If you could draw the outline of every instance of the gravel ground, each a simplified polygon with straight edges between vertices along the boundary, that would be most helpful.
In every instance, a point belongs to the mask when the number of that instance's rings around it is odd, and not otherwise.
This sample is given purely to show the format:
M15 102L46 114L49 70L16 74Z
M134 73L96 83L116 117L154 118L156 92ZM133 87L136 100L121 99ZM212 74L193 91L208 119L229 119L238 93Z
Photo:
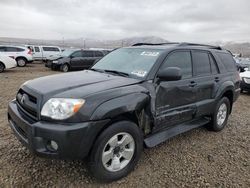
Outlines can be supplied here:
M22 146L12 133L8 125L6 113L8 102L14 98L17 90L20 85L27 80L47 75L58 73L50 71L41 64L31 64L26 67L13 69L0 74L0 187L19 186L25 187L28 186L49 186L64 187L75 186L90 187L94 186L121 187L150 187L154 186L158 187L162 186L169 187L250 187L250 101L250 94L242 94L235 105L227 127L220 133L210 132L204 128L197 129L173 138L154 148L144 150L139 164L133 172L121 180L108 184L101 184L97 182L89 176L85 163L81 161L67 161L46 159L33 156L27 149Z

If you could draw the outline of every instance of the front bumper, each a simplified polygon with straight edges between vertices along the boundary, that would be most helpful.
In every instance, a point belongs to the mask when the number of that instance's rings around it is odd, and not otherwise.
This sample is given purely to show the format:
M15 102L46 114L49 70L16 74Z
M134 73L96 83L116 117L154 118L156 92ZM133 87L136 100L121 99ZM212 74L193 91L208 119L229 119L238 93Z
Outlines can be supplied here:
M106 124L110 120L104 120L89 122L80 123L64 124L66 125L47 122L39 121L35 121L30 118L21 111L18 107L15 100L10 102L8 108L8 119L11 127L13 131L16 136L21 142L24 145L31 151L39 156L45 157L49 157L67 159L81 159L87 156L98 134ZM52 140L56 142L58 146L58 150L51 150L51 148L48 144Z
M242 90L249 91L250 91L250 84L245 82L244 78L243 80L242 78L240 86Z
M55 63L52 62L51 65L51 69L54 70L59 70L61 66L61 64Z

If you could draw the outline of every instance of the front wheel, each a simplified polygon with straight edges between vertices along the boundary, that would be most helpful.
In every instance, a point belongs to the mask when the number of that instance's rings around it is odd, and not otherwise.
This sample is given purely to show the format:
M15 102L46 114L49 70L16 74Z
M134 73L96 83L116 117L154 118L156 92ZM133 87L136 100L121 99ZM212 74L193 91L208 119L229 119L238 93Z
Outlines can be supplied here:
M69 65L67 64L63 64L61 67L61 71L64 72L68 72L69 70Z
M217 132L223 130L226 124L227 124L228 116L229 118L230 106L230 102L228 98L227 97L223 97L217 104L215 109L214 114L212 117L212 121L211 128L212 130Z
M21 67L25 67L27 63L27 60L25 58L19 57L21 58L17 58L16 61L18 66Z
M0 62L0 73L2 73L4 71L5 67L3 64L3 63Z
M128 121L121 121L111 125L111 126L104 130L101 134L97 139L92 149L91 153L89 157L89 166L90 170L94 177L101 181L108 182L116 180L121 178L125 176L133 170L139 159L143 148L143 137L141 131L135 123Z

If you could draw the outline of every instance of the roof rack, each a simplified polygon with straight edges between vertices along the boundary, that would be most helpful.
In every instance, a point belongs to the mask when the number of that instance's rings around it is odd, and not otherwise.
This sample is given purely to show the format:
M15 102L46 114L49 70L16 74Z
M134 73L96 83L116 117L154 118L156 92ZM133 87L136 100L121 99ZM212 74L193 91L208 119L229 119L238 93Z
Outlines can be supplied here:
M206 47L211 49L215 49L222 50L222 47L218 46L211 45L201 44L194 43L190 43L182 42L184 43L179 43L179 46L197 46Z
M149 45L165 45L176 44L180 44L176 42L169 42L167 43L136 43L131 46L136 46Z
M222 50L223 48L219 46L217 46L202 44L190 43L184 42L180 43L176 42L170 42L166 43L137 43L132 45L132 46L136 46L149 45L153 46L162 45L169 45L174 44L178 46L195 46L206 47L210 49L213 49Z

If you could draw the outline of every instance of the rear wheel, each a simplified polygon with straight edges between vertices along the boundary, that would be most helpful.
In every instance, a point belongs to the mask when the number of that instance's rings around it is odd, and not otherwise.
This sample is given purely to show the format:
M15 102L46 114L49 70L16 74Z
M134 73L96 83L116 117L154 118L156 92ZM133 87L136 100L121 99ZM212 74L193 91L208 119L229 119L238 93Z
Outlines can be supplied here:
M101 133L101 134L96 141L89 157L89 166L90 170L94 177L101 181L108 182L116 180L126 176L129 172L133 170L139 159L143 148L143 138L140 130L136 124L132 122L128 121L121 121L113 124Z
M230 102L228 98L227 97L223 97L217 104L212 119L211 129L214 131L220 131L224 128L227 123L228 117L229 117L230 107Z
M0 73L2 73L3 72L5 68L4 64L0 62Z
M64 72L68 72L69 70L69 65L67 64L63 64L61 67L61 71Z
M17 64L19 67L23 67L26 66L27 62L28 61L24 58L21 57L16 59Z

